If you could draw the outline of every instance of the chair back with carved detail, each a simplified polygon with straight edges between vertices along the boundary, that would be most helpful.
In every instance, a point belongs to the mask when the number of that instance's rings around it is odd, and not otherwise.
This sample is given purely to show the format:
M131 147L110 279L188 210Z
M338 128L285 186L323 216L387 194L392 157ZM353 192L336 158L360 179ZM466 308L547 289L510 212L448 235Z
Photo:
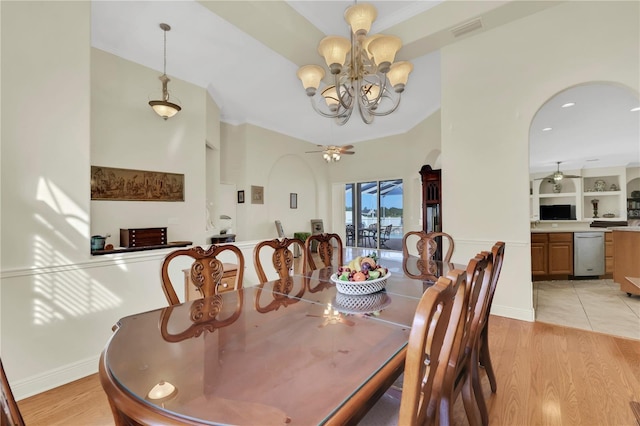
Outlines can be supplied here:
M446 263L450 263L454 248L454 241L451 235L443 232L437 232L411 231L404 235L402 244L403 248L403 256L407 258L410 254L407 243L411 236L417 236L418 240L416 244L416 248L418 252L418 256L425 261L432 260L438 247L438 244L436 238L441 237L446 238L448 242L448 247L447 252L443 257L442 261Z
M314 258L316 253L324 267L333 266L333 256L335 252L337 256L336 266L341 266L343 263L343 246L342 241L339 235L334 233L323 233L309 236L305 242L305 253L308 263L309 270L314 270L318 269Z
M407 346L399 420L399 424L414 425L431 424L435 423L445 373L460 321L466 311L464 301L466 282L466 271L454 270L446 277L440 277L435 284L426 290L417 307Z
M18 406L12 392L1 360L0 361L0 377L1 383L0 404L2 407L0 414L0 425L20 426L24 426L24 422Z
M454 248L454 243L452 238L449 234L437 232L427 233L423 231L410 231L405 234L402 241L403 251L403 268L405 275L411 278L435 282L439 274L438 264L434 258L438 248L438 242L437 237L443 237L448 239L448 249L442 263L450 263L451 258ZM411 256L409 244L416 240L417 257Z
M186 256L193 259L193 263L191 264L189 274L191 282L196 288L201 297L206 297L215 295L224 290L229 290L222 288L221 282L224 271L224 262L218 258L222 253L231 252L235 256L237 263L237 270L234 283L234 289L242 288L244 268L244 256L237 246L230 244L223 244L221 245L212 245L206 250L199 246L174 251L168 254L163 261L161 274L162 278L163 290L169 304L174 305L181 303L176 293L175 288L170 277L170 267L171 263L182 256Z
M294 238L293 239L286 238L276 239L263 241L257 244L254 249L254 265L260 285L269 281L261 255L262 251L268 247L272 249L272 265L268 268L273 268L279 279L284 279L290 276L293 272L295 267L293 249L297 246L301 254L300 264L301 266L301 271L306 271L306 253L304 243L302 240Z

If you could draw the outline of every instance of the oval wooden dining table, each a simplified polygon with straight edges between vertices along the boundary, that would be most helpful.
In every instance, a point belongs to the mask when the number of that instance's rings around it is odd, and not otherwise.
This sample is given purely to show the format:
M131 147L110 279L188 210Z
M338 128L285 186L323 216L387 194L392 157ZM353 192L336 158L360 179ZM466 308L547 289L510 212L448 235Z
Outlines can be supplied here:
M270 425L355 424L402 373L408 336L417 304L430 281L409 278L402 270L402 258L384 258L384 251L379 251L381 265L389 267L391 274L383 291L372 295L349 296L339 293L330 278L335 269L330 267L236 291L122 318L102 354L99 367L101 383L108 397L117 424L223 424ZM347 249L345 260L358 251ZM440 273L447 274L450 265L440 269Z

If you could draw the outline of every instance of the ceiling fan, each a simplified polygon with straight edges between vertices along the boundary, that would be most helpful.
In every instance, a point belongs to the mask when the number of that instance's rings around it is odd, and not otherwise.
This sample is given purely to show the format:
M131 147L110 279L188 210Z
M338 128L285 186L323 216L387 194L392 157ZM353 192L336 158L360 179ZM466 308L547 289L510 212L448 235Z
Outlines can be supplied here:
M352 151L353 145L336 146L334 145L316 145L322 149L314 151L308 151L305 153L323 153L323 158L328 162L335 162L339 161L342 155L351 155L356 152Z
M554 183L560 183L560 180L561 182L563 178L579 178L582 176L574 175L569 175L565 174L559 170L559 165L562 163L558 161L557 164L557 170L553 174L540 178L536 178L536 180L547 179L548 179Z

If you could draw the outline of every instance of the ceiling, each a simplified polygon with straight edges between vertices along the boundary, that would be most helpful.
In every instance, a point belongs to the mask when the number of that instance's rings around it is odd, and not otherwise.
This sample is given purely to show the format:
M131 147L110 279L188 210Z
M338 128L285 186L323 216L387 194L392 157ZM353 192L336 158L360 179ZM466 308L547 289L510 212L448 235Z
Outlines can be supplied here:
M344 10L354 2L348 1L170 1L92 1L91 15L92 46L162 73L163 61L163 36L158 24L166 22L173 28L167 34L167 74L206 89L220 107L222 121L232 124L249 123L317 144L348 144L406 132L440 108L440 48L465 37L469 37L556 5L558 1L372 1L379 11L370 33L382 32L399 36L404 44L396 59L412 61L414 67L398 110L389 116L377 117L371 125L365 125L356 114L342 127L314 112L295 73L300 66L311 63L324 66L323 58L316 52L317 44L324 35L335 34L348 37L348 27L343 18ZM456 31L474 19L480 19L481 27L464 35ZM534 156L532 151L532 167L545 167L550 158ZM564 161L568 156L561 152L553 155L554 161ZM140 84L157 86L158 93L161 83L154 81ZM180 93L172 93L172 99L180 99Z
M639 97L626 88L611 84L595 83L572 87L556 95L544 104L533 119L530 130L530 169L531 173L555 171L557 167L557 162L561 162L560 170L573 170L617 166L640 166L640 111L630 111L640 105ZM576 104L569 107L570 102Z

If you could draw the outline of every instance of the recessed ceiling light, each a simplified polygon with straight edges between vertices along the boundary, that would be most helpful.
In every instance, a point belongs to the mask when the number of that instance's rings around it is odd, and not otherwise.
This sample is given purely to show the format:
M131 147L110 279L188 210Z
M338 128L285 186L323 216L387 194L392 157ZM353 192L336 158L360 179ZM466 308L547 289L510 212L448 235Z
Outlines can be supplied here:
M634 108L633 108L629 111L633 112L640 111L640 107L636 107Z
M597 159L588 159L585 161L590 162L595 162L600 160L596 158Z
M551 127L547 127L542 129L543 132L550 131L553 129Z
M569 102L564 104L563 103L562 108L566 108L571 107L575 105L575 102Z

